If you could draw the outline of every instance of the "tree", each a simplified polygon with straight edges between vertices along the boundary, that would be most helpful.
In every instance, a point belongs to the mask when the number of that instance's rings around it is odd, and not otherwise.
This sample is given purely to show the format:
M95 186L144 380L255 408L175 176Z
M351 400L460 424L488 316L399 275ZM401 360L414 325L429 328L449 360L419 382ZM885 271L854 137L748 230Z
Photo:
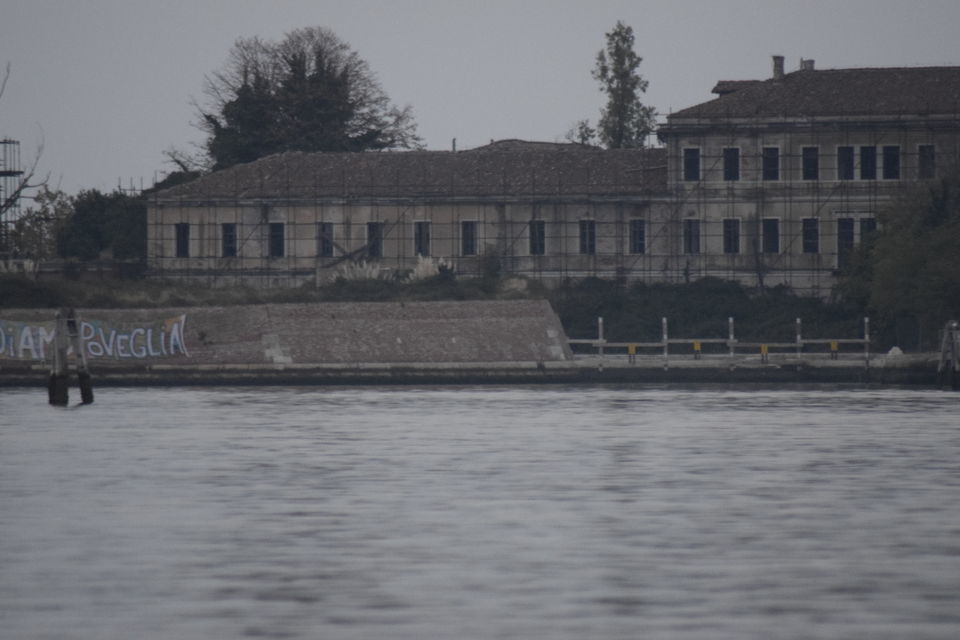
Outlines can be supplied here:
M587 145L595 144L596 140L596 130L591 127L587 118L576 122L572 128L566 133L565 138L569 142Z
M198 106L200 128L207 133L206 151L215 170L283 151L357 151L420 147L411 107L398 107L392 104L365 61L329 29L316 27L290 31L281 42L268 42L255 37L237 40L223 68L207 77L204 91L208 98L206 106Z
M9 244L10 252L14 258L30 260L34 261L34 267L39 266L39 262L56 257L57 253L57 239L60 228L72 213L72 204L69 197L62 191L54 191L43 186L34 197L34 206L28 207L23 214L13 221L9 236Z
M642 103L639 96L647 90L648 82L636 71L643 59L634 52L634 36L632 28L619 20L614 29L606 34L606 47L598 52L592 77L600 83L602 92L606 94L608 104L603 108L597 128L600 141L609 148L642 148L645 144L645 139L655 129L655 109Z
M935 346L938 331L948 319L960 319L960 227L960 173L953 171L936 182L919 184L878 213L879 230L862 239L860 248L847 262L838 292L847 302L866 304L892 343L919 348Z
M130 196L118 190L108 194L93 189L82 191L72 199L72 213L59 228L57 242L58 252L62 257L83 260L95 260L101 257L105 252L117 260L144 261L146 257L146 206L143 197Z

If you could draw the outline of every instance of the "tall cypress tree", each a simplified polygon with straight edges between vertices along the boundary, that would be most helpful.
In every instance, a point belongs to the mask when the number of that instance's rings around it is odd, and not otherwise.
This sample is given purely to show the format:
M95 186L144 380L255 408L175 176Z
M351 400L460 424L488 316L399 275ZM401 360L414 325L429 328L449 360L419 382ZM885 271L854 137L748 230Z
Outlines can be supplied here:
M636 71L643 59L634 52L634 35L631 27L618 20L614 29L606 34L606 47L598 52L592 76L601 84L601 91L607 95L607 103L601 113L597 132L602 143L609 148L638 148L645 146L645 139L655 129L655 109L642 103L639 97L647 90L648 82Z

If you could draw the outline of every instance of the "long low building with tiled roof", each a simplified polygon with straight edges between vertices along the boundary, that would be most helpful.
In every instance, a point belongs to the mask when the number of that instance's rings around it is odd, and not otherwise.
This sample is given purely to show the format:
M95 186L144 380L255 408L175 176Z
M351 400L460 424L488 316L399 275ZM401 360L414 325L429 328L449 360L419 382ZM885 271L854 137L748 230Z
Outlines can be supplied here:
M943 175L955 165L960 151L960 67L817 70L809 59L789 74L777 56L771 79L717 82L715 99L668 115L658 132L662 148L609 150L584 145L503 140L474 150L347 153L283 153L206 175L194 181L152 194L148 215L148 260L152 276L210 283L291 286L333 280L347 264L361 261L383 274L409 271L424 257L442 260L459 274L474 275L484 268L483 256L498 260L501 270L549 282L594 275L644 281L687 281L707 276L737 280L751 286L787 285L814 295L828 295L844 262L877 226L877 215L907 186Z

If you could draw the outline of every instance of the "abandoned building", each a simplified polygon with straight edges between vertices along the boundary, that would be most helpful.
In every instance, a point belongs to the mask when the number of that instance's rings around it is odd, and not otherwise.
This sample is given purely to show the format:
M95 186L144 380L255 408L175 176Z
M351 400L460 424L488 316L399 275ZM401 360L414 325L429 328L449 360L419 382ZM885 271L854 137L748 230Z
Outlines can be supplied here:
M668 115L658 131L662 148L609 150L574 144L499 141L474 150L347 153L283 153L227 169L152 195L148 210L148 259L151 276L220 285L291 286L333 280L344 262L364 260L387 272L414 268L419 255L442 259L458 273L476 274L485 256L496 257L503 271L549 282L595 276L654 282L681 282L711 276L740 281L749 286L786 284L802 294L826 295L850 252L877 227L877 213L908 185L938 177L955 164L960 152L960 67L816 70L813 60L802 60L799 70L786 73L782 56L774 56L772 77L765 80L717 82L715 99Z

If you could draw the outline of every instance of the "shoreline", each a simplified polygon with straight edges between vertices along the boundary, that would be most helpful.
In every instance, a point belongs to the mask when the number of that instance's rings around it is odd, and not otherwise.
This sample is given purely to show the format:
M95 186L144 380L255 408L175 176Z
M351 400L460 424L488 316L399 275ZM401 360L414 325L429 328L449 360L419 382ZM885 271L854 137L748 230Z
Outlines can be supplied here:
M587 356L561 361L385 363L187 364L141 364L102 362L91 363L90 371L94 387L107 386L328 385L332 386L399 385L638 383L778 383L890 385L941 388L950 386L950 378L938 375L936 354L877 356L866 360L861 356L850 356L836 360L822 357L770 356L766 363L758 357L711 356L696 360L691 356L675 356L666 361L662 357L639 356L632 362L625 356ZM25 386L46 386L50 372L49 365L31 364L23 366L0 366L0 387Z

